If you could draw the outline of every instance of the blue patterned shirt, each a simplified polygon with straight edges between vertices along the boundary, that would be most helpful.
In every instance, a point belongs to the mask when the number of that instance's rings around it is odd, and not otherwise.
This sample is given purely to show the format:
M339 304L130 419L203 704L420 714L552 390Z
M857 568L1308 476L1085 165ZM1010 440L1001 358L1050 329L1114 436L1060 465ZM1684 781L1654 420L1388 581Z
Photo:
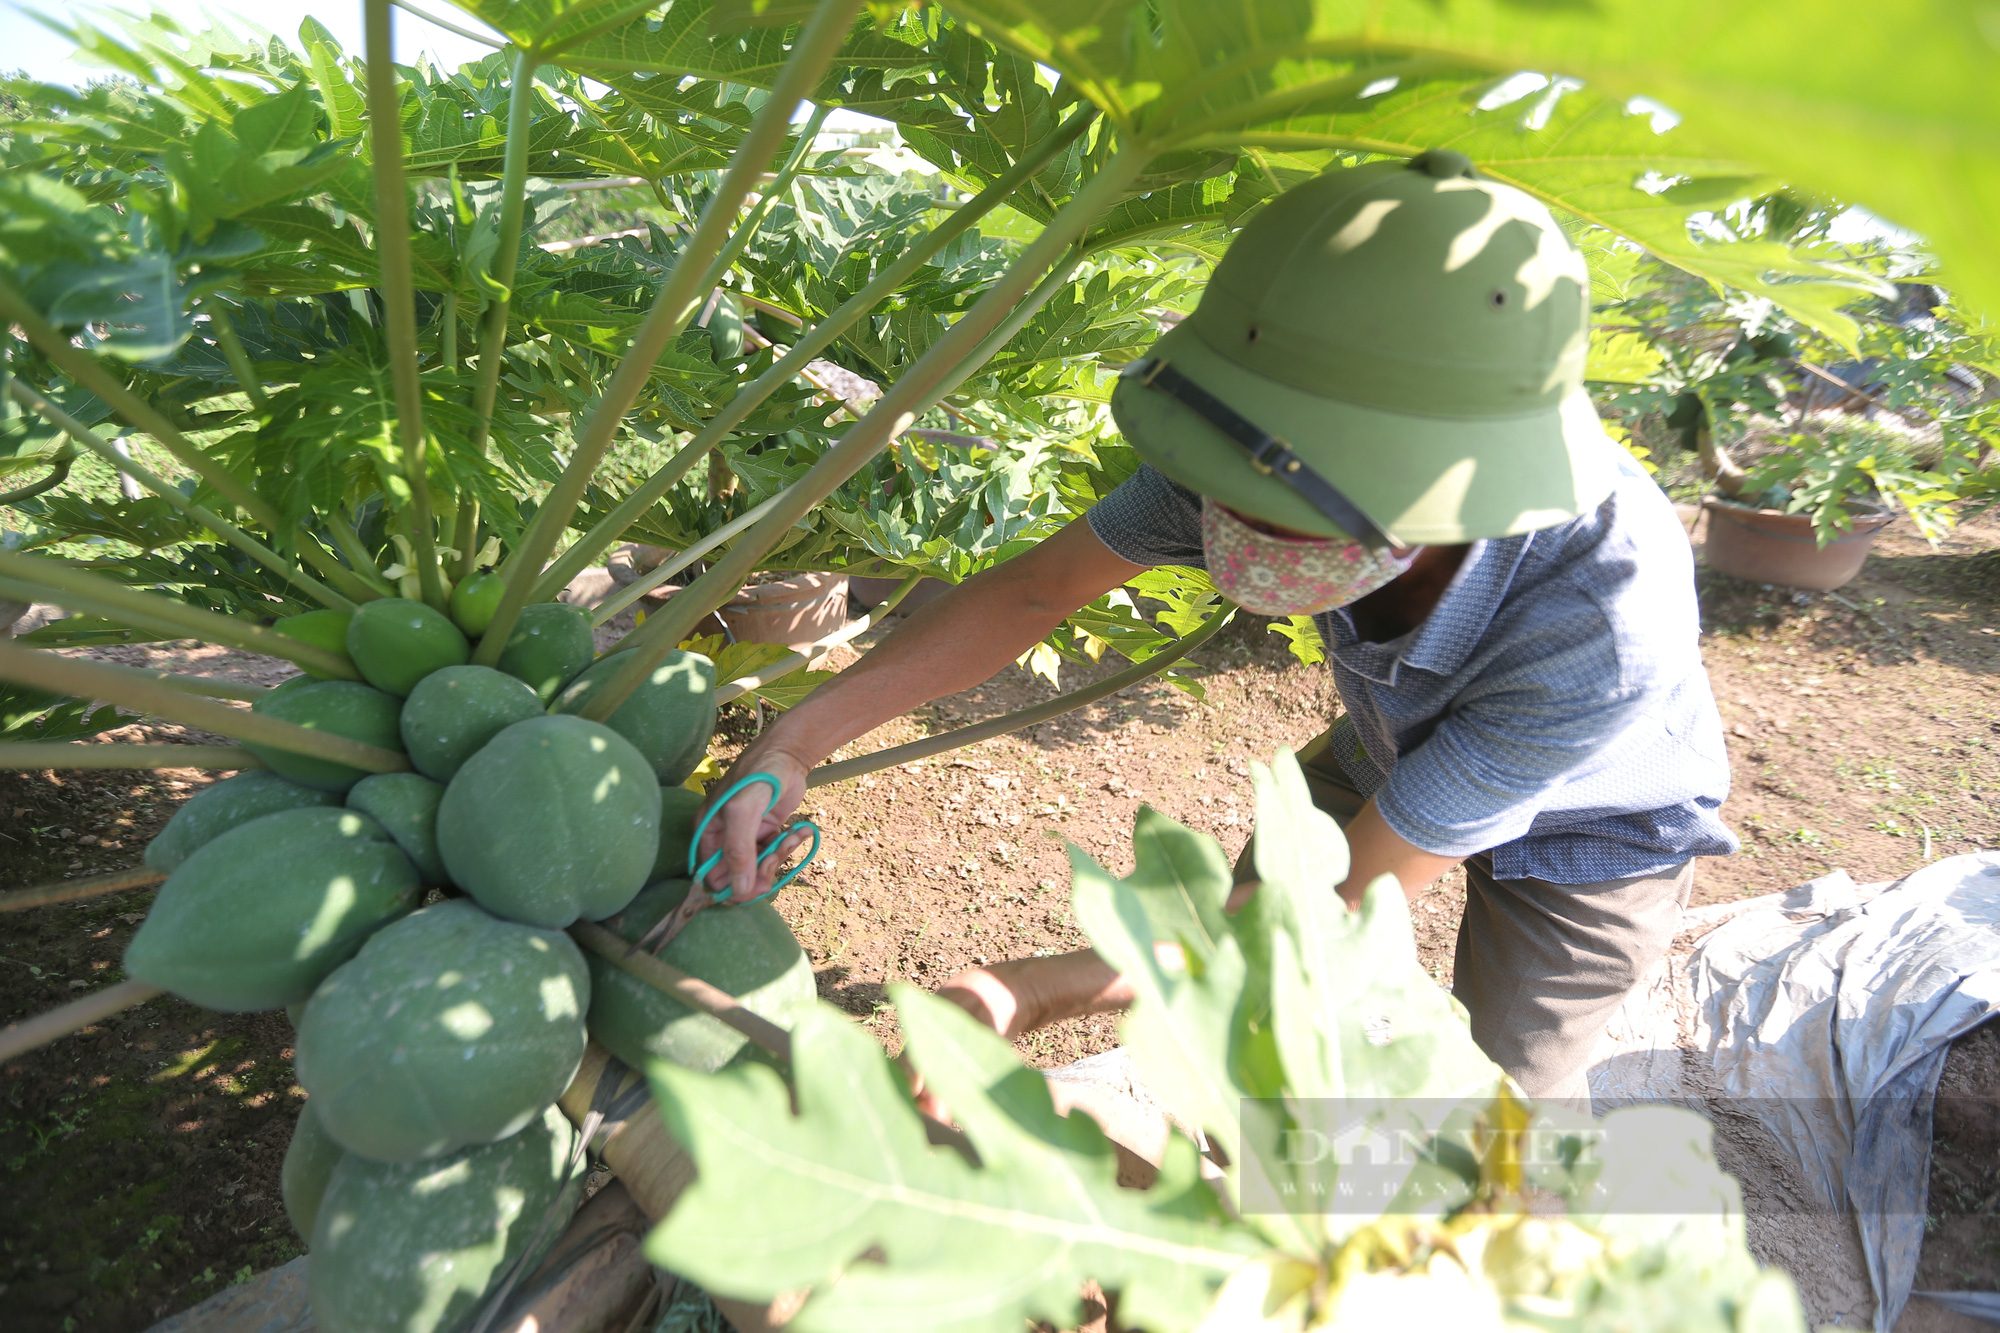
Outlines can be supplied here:
M1729 771L1721 726L1701 657L1690 545L1669 500L1634 463L1595 510L1543 531L1472 543L1454 580L1422 625L1390 643L1362 642L1344 608L1315 616L1345 712L1334 723L1331 752L1396 833L1423 850L1453 858L1490 850L1495 878L1585 884L1658 873L1698 856L1732 854L1739 844L1716 813L1728 793ZM1203 567L1199 497L1147 466L1088 511L1091 529L1114 553L1135 564Z

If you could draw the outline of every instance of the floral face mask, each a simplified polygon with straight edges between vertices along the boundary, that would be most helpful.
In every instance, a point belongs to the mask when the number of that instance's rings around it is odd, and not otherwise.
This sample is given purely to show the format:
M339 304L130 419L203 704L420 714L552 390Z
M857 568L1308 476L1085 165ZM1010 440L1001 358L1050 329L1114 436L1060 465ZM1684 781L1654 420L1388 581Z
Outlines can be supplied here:
M1372 552L1359 542L1347 539L1288 538L1260 532L1205 496L1202 502L1203 546L1210 579L1220 593L1253 613L1268 615L1312 614L1353 603L1390 582L1410 567L1421 547L1398 553L1388 550Z

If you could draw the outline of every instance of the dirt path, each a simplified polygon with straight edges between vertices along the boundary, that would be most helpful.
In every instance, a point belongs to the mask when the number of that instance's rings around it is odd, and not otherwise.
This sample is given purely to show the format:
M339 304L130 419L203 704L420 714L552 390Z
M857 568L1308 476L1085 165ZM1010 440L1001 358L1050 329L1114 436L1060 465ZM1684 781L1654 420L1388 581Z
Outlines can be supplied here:
M1322 730L1335 701L1324 669L1296 667L1277 638L1252 621L1232 627L1196 656L1207 703L1153 682L1036 729L811 794L806 806L827 833L821 859L778 902L814 962L823 996L899 1046L883 988L898 979L933 988L962 967L998 958L1083 947L1068 904L1067 839L1121 874L1130 869L1130 823L1141 801L1219 840L1232 856L1250 831L1250 764ZM1745 836L1746 855L1703 865L1696 901L1717 901L1789 887L1839 864L1864 881L1897 877L1931 857L2000 845L2000 524L1984 521L1933 555L1910 535L1892 533L1862 579L1835 597L1804 598L1704 575L1705 649L1729 737L1736 787L1724 817ZM290 1028L281 1015L219 1016L164 998L0 1069L0 1304L11 1330L133 1330L299 1251L277 1200L277 1168L302 1094L291 1075ZM157 774L0 774L0 889L129 866L174 808L211 775L170 770ZM144 891L0 918L0 1023L40 1012L109 977L147 901ZM846 753L865 752L1048 698L1050 684L1013 670L862 739ZM1950 1223L1950 1243L1926 1252L1926 1280L1958 1288L1993 1274L1995 1224L1988 1211ZM205 648L193 661L168 644L106 650L104 656L271 682L286 668ZM1463 892L1449 878L1417 904L1419 949L1445 983ZM1031 1063L1055 1066L1115 1044L1114 1022L1095 1018L1034 1034L1019 1044ZM119 738L214 738L148 723ZM723 732L727 751L750 733L751 715L734 711ZM1934 1172L1934 1188L1958 1200L1968 1187ZM1097 674L1064 667L1064 689ZM1965 1154L1939 1154L1962 1175Z

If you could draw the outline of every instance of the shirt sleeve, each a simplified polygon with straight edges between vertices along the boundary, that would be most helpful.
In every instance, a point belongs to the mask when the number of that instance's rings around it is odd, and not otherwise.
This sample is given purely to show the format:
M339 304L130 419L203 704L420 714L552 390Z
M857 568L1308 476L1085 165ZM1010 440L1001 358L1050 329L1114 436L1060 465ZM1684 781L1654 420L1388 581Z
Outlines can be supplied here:
M1114 554L1131 563L1152 567L1172 565L1206 569L1201 534L1200 496L1174 482L1148 465L1144 466L1090 508L1085 517L1093 532Z
M1458 696L1427 739L1399 759L1375 799L1386 824L1407 842L1436 855L1464 856L1502 846L1526 835L1550 797L1570 781L1595 769L1623 732L1641 721L1656 702L1642 666L1621 655L1617 638L1601 609L1587 596L1571 588L1568 602L1556 617L1536 616L1537 633L1493 665Z

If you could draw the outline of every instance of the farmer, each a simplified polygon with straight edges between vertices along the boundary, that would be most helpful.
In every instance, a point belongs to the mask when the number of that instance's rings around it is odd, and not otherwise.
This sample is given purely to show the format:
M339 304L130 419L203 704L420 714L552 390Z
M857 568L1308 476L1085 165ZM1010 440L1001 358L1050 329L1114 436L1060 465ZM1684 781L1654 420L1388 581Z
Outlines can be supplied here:
M1668 499L1604 432L1583 386L1590 290L1585 262L1542 206L1520 190L1480 178L1463 155L1435 150L1412 160L1331 171L1282 194L1242 230L1215 271L1194 313L1122 374L1111 401L1115 420L1146 465L1088 512L1033 549L970 580L916 613L879 647L778 719L736 762L735 775L768 771L784 788L773 810L752 790L714 821L703 851L727 848L713 881L744 901L762 889L753 854L803 797L806 772L841 745L929 700L982 682L1042 639L1074 611L1152 565L1205 567L1219 592L1256 614L1315 616L1345 712L1298 754L1316 803L1345 826L1352 868L1338 892L1352 906L1375 877L1391 873L1414 898L1455 865L1466 867L1467 904L1457 940L1453 983L1481 1046L1532 1095L1588 1106L1585 1070L1613 1008L1671 943L1698 857L1731 854L1737 844L1717 815L1729 782L1721 729L1700 656L1690 548ZM1004 1035L1129 1003L1130 989L1091 951L973 968L944 992ZM1254 891L1254 863L1246 847L1234 901Z

